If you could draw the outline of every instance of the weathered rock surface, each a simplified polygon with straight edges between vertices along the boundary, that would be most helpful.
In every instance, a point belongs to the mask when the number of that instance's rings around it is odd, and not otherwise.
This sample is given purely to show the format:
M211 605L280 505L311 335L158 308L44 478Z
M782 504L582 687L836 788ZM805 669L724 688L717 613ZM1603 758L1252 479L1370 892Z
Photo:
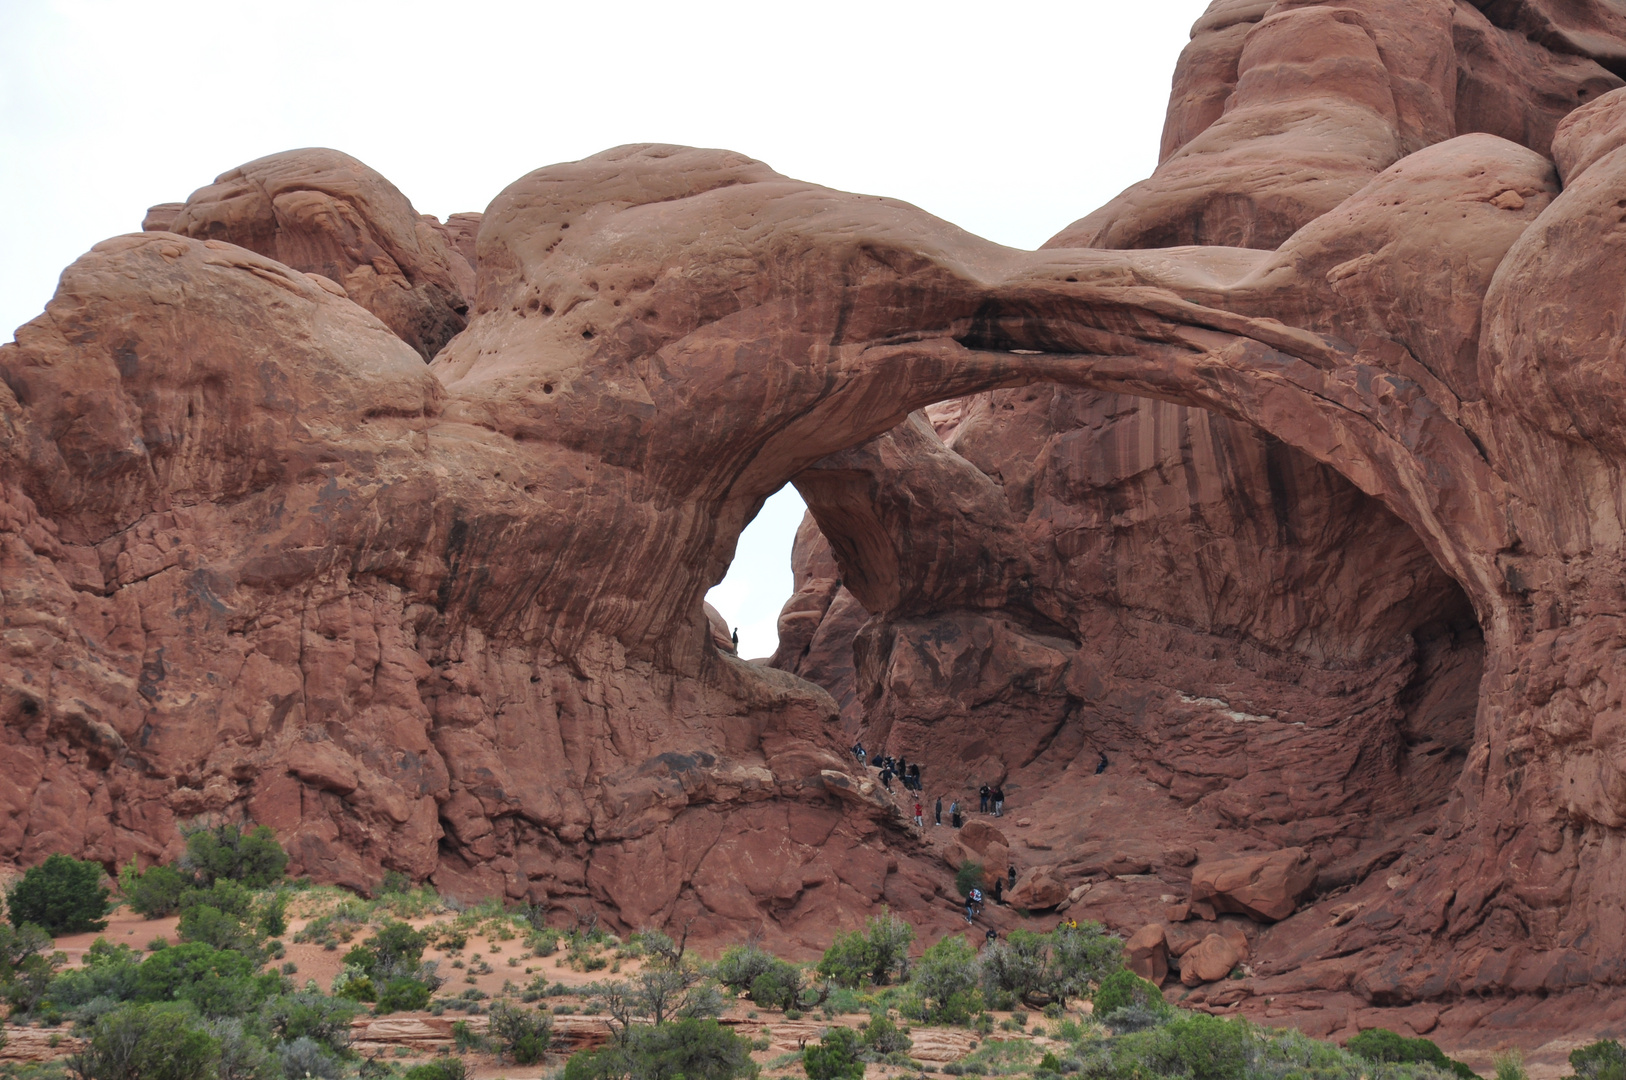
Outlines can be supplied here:
M1134 934L1125 942L1124 957L1126 966L1137 975L1161 986L1167 978L1169 970L1169 952L1163 926L1156 924L1149 924Z
M1188 987L1225 979L1232 971L1240 959L1234 946L1221 934L1209 934L1181 957L1181 982Z
M1308 852L1297 847L1261 855L1253 855L1199 863L1192 871L1191 896L1193 903L1209 903L1216 911L1240 913L1262 921L1278 921L1291 915L1316 880L1316 866Z
M70 266L49 308L0 351L0 854L28 863L59 849L113 863L174 853L183 820L246 813L278 829L304 873L365 888L396 868L453 893L529 898L567 922L592 908L619 927L691 919L702 939L762 928L768 941L810 950L884 903L933 929L954 926L941 840L904 829L899 807L843 750L853 736L924 764L929 799L1002 783L1022 843L1003 847L1035 894L1129 932L1158 922L1197 1003L1344 1033L1388 1015L1465 1039L1607 1016L1626 950L1618 899L1626 872L1621 483L1622 134L1615 98L1626 40L1606 6L1380 0L1268 4L1221 0L1202 21L1177 79L1166 158L1154 177L1033 254L987 244L909 206L795 182L738 153L630 146L521 177L481 214L474 249L352 158L306 150L252 162ZM794 480L812 511L795 552L796 588L775 666L746 664L724 651L702 600L763 500ZM1219 886L1215 863L1275 864L1293 865Z
M233 169L193 194L167 224L167 230L191 237L226 241L253 250L301 271L320 274L339 284L350 298L377 316L427 361L466 325L467 289L474 285L469 266L440 228L421 219L404 195L382 176L348 155L325 149L306 149L271 155Z

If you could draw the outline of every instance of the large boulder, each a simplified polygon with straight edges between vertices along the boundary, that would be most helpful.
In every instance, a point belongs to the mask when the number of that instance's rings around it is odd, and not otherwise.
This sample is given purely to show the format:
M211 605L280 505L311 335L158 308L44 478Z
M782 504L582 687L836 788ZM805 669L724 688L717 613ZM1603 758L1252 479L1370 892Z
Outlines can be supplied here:
M1135 974L1160 986L1167 979L1169 967L1169 954L1163 925L1152 923L1142 928L1126 941L1124 949L1124 964Z
M1007 902L1014 908L1032 911L1052 910L1068 898L1070 891L1067 886L1052 876L1052 868L1040 867L1030 870L1019 878L1017 884L1006 895Z
M427 362L466 325L473 276L467 260L455 250L448 235L419 216L408 199L384 177L351 156L330 149L304 149L268 155L221 174L214 183L194 192L164 226L170 231L197 238L220 240L246 247L302 271L323 275L341 286L350 299L372 312ZM164 209L153 207L147 221L160 223Z
M1192 901L1209 903L1218 911L1246 915L1259 921L1274 922L1290 916L1314 883L1317 867L1309 853L1300 848L1289 848L1266 854L1254 854L1200 863L1192 871Z
M1210 934L1181 957L1181 982L1188 987L1225 979L1241 960L1234 945L1221 934Z

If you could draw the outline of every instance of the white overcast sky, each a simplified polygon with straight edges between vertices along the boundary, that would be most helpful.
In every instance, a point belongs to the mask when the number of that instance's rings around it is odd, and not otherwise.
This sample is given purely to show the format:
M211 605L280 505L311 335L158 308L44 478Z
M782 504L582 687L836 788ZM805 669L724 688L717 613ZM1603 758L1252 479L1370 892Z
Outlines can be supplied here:
M0 0L0 340L43 308L62 268L102 238L138 229L147 205L178 200L237 164L278 150L321 144L350 152L386 175L425 213L480 210L508 183L532 169L628 142L656 141L731 148L764 160L782 173L847 190L898 197L1002 244L1031 248L1153 169L1174 62L1206 0L1119 0L764 3L416 2ZM748 529L729 575L710 600L740 629L744 656L772 653L776 612L790 591L789 546L802 506L787 487Z

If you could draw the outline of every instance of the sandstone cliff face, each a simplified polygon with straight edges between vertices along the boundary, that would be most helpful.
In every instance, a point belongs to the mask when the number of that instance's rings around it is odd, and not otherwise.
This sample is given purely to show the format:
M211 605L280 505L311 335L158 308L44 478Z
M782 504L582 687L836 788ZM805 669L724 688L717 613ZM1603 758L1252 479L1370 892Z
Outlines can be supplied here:
M1245 954L1256 977L1204 987L1189 1001L1280 1010L1332 1032L1373 1006L1482 1019L1469 997L1595 989L1619 981L1626 925L1615 917L1626 801L1621 738L1620 328L1621 91L1559 116L1613 80L1623 41L1608 12L1584 6L1220 2L1205 17L1176 81L1165 163L1151 180L1033 254L988 244L906 205L795 182L738 153L630 146L521 177L473 221L431 223L366 166L330 151L297 151L248 164L70 266L49 308L0 350L0 853L27 862L59 849L112 862L173 851L183 819L247 813L279 830L302 871L364 888L397 868L452 892L530 898L566 920L592 906L621 926L694 919L701 935L762 927L769 939L811 949L883 902L927 924L949 920L942 850L904 829L896 806L842 751L852 734L909 753L937 791L1001 779L1022 817L976 850L1023 863L1023 897L1105 919L1209 970ZM776 670L727 655L702 605L748 519L786 481L810 501ZM1192 895L1193 866L1299 848L1317 867L1312 887L1272 888L1260 927Z

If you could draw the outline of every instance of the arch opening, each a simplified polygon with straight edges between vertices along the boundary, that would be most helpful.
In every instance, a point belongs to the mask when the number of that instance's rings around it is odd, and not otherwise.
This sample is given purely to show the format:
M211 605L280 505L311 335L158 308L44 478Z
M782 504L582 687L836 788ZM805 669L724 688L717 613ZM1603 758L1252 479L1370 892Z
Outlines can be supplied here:
M797 590L781 614L781 645L771 664L820 684L838 700L847 738L924 765L925 795L975 807L982 783L1002 785L1034 858L1062 860L1072 876L1103 874L1125 892L1176 886L1184 852L1236 851L1258 845L1308 847L1322 865L1321 889L1350 885L1397 856L1448 800L1473 738L1485 643L1472 603L1410 526L1339 472L1252 425L1192 406L1040 381L934 404L871 442L823 460L794 478L810 509L793 551ZM1113 764L1098 778L1101 753Z

